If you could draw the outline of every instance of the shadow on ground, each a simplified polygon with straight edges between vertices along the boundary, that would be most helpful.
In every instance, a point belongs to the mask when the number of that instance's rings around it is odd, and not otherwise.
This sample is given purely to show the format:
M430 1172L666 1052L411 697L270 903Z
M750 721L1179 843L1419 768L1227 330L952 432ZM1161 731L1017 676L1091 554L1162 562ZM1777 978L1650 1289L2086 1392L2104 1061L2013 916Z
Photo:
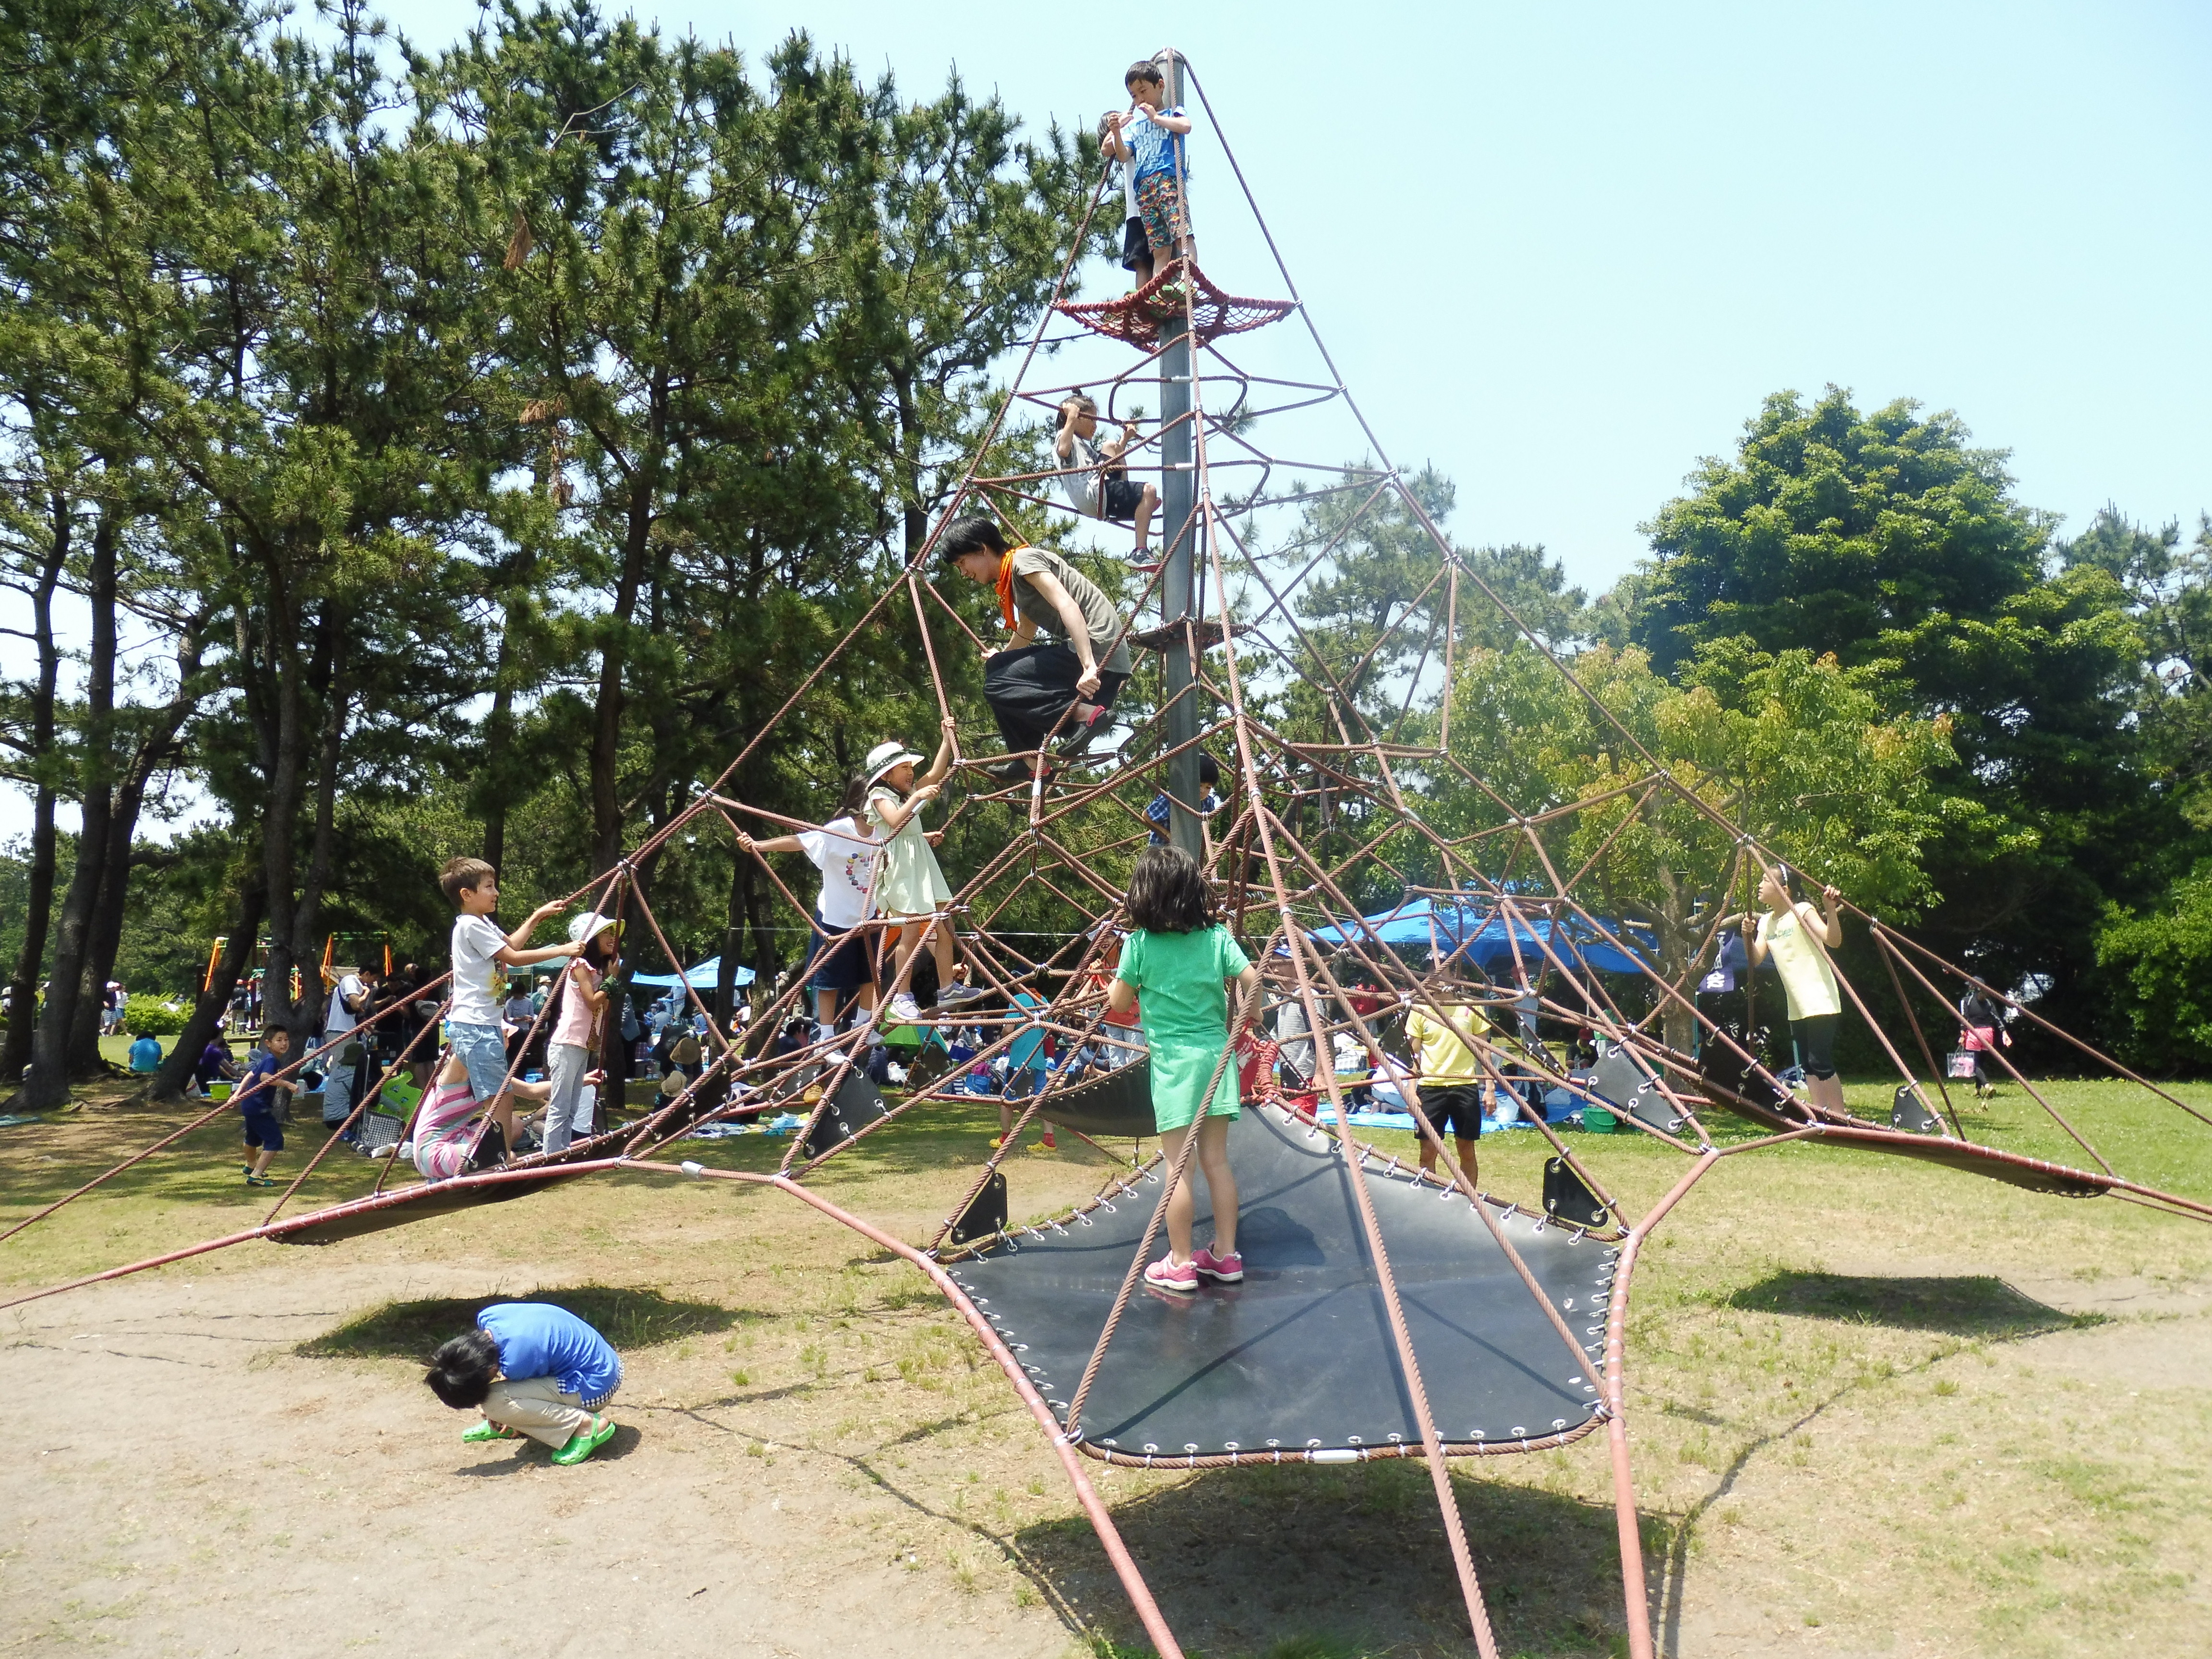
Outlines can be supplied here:
M1943 1334L1967 1339L2018 1339L2104 1323L2102 1315L2069 1315L2021 1293L2000 1279L1990 1276L1894 1278L1869 1277L1784 1270L1725 1297L1724 1305L1750 1312L1790 1315Z
M1170 1488L1133 1500L1109 1496L1116 1525L1180 1641L1214 1659L1427 1659L1474 1652L1426 1465L1412 1460L1324 1468L1302 1466L1202 1472ZM1454 1485L1501 1650L1536 1659L1595 1659L1626 1650L1617 1540L1613 1510L1526 1486L1492 1481L1455 1469ZM1051 1583L1116 1656L1152 1652L1089 1525L1079 1517L1024 1529L1014 1540L1031 1570Z
M727 1330L746 1316L741 1312L709 1303L674 1299L653 1291L590 1285L541 1289L509 1296L429 1298L388 1304L297 1346L294 1352L303 1358L395 1358L427 1364L433 1352L447 1340L472 1329L478 1310L496 1301L547 1301L570 1310L599 1330L618 1350L625 1352L692 1335Z

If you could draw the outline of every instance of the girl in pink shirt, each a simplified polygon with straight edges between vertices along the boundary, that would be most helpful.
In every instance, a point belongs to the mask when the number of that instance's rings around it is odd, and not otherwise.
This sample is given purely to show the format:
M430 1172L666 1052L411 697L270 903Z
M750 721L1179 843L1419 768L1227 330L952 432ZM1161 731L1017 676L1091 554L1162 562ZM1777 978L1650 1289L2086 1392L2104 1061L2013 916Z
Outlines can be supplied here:
M609 918L588 912L570 923L569 937L585 946L564 975L557 994L562 1001L550 1038L548 1053L551 1086L544 1133L544 1150L550 1154L563 1152L576 1135L590 1136L592 1113L584 1108L582 1093L609 996L604 983L617 965L617 924Z

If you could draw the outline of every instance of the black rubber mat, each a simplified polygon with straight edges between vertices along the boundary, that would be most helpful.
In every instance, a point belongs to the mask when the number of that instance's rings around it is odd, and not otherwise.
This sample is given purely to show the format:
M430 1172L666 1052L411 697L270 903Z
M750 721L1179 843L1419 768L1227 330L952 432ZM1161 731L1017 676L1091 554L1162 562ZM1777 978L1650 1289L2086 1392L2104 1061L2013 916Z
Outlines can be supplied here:
M1231 1159L1239 1184L1244 1282L1182 1296L1139 1286L1107 1354L1079 1425L1083 1439L1130 1455L1340 1451L1420 1439L1346 1168L1330 1140L1276 1109L1248 1107L1231 1135ZM1511 1442L1577 1430L1593 1417L1615 1247L1524 1212L1504 1216L1504 1229L1589 1357L1582 1370L1463 1196L1386 1172L1384 1160L1370 1159L1370 1188L1437 1430L1446 1443ZM1108 1211L1028 1232L946 1268L994 1322L1061 1421L1163 1185L1156 1168ZM1211 1236L1210 1203L1200 1183L1197 1240Z

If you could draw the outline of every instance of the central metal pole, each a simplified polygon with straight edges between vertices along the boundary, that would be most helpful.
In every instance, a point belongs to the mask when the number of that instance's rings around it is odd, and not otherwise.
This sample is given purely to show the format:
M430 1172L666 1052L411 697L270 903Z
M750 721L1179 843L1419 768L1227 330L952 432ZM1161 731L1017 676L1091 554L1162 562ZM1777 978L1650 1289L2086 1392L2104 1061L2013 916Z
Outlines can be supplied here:
M1161 324L1162 535L1166 563L1162 586L1164 620L1176 633L1165 653L1166 734L1170 749L1179 750L1168 766L1169 840L1197 860L1203 857L1201 820L1192 809L1200 799L1199 756L1192 744L1200 727L1194 684L1194 653L1183 623L1200 621L1195 604L1199 523L1195 515L1196 477L1192 422L1194 356L1186 312ZM1182 104L1181 58L1170 52L1159 60L1166 82L1164 94L1170 107Z

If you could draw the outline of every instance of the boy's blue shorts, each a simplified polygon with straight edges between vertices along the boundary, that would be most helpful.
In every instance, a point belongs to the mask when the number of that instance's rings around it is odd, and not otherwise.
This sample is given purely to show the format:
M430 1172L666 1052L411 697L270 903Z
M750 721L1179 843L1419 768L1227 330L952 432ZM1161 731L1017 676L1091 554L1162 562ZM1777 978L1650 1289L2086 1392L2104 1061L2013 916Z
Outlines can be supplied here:
M487 1103L501 1091L509 1065L501 1026L449 1022L447 1030L453 1054L464 1062L472 1095L478 1103Z
M249 1109L243 1111L245 1144L249 1148L258 1148L275 1152L283 1149L283 1138L281 1125L272 1111Z

